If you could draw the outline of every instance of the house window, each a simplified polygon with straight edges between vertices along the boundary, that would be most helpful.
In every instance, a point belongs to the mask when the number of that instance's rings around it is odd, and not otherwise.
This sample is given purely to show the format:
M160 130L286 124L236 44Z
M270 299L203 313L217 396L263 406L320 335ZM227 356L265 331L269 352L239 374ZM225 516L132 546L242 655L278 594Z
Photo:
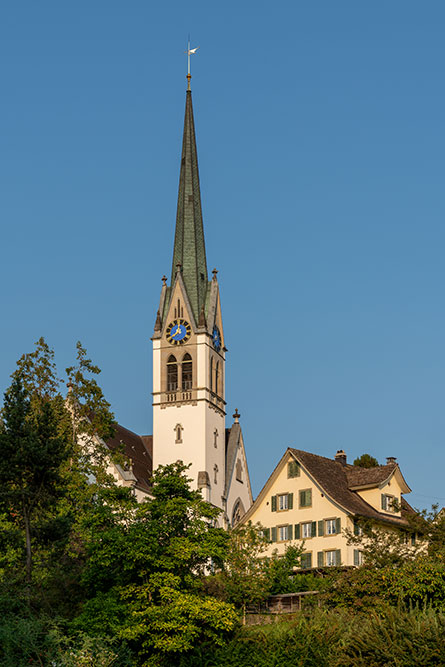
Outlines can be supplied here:
M178 387L178 367L176 359L174 355L170 355L167 361L167 391L175 391Z
M354 549L354 566L361 566L363 563L363 553L362 551L358 549Z
M186 353L183 358L182 367L182 390L188 390L192 388L192 379L193 381L192 373L193 369L192 368L192 359L190 354Z
M217 484L218 467L215 463L214 468L214 483Z
M217 448L218 431L216 428L214 431L214 447Z
M292 478L296 477L300 475L300 466L298 462L294 460L293 460L288 463L288 469L287 467L288 473L288 478Z
M396 512L398 508L398 502L395 496L388 494L381 494L381 509L385 511L392 512Z
M289 525L285 525L283 526L279 526L278 529L278 541L287 541L293 538L291 533L293 527Z
M309 552L307 553L303 553L301 556L300 563L300 567L303 569L311 568L312 566L312 554L313 553Z
M340 565L340 563L339 550L331 550L325 552L325 565L328 566L336 566Z
M242 474L243 473L241 460L239 459L238 458L236 465L236 480L240 482L242 482L243 481Z
M337 534L337 525L336 519L327 519L325 523L326 530L325 531L326 535L332 535Z
M176 437L175 443L182 443L182 436L183 428L181 424L177 424L174 429Z
M288 508L288 494L281 494L283 495L278 495L278 508L280 511L287 510Z
M301 523L300 535L301 533L301 539L307 539L312 537L312 522Z
M300 508L309 507L313 506L312 505L312 491L311 489L308 489L304 490L300 490L299 495L299 501Z

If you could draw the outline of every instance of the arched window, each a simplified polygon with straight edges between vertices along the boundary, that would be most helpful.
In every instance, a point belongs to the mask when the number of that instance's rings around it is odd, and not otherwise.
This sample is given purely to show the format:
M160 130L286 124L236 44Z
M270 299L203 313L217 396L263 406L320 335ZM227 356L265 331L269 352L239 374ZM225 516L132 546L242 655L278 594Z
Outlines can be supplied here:
M213 389L213 384L214 366L214 360L212 356L210 364L210 390L212 393Z
M182 436L183 428L181 424L177 424L174 429L176 437L175 442L176 443L182 443Z
M214 466L214 483L217 484L218 467L216 463Z
M235 504L233 509L232 516L232 527L236 525L239 521L241 517L245 514L245 510L242 502L239 498Z
M216 428L214 431L214 447L217 448L218 432L218 431Z
M176 359L174 355L170 355L167 361L167 391L175 391L178 387L178 367Z
M244 481L243 480L243 473L242 464L240 459L238 459L236 465L236 480L240 482Z
M183 358L182 367L182 390L189 390L192 388L193 378L192 358L190 354L186 353Z
M220 361L216 362L215 371L215 386L214 390L217 395L218 393L219 385L218 387L219 381L219 362Z

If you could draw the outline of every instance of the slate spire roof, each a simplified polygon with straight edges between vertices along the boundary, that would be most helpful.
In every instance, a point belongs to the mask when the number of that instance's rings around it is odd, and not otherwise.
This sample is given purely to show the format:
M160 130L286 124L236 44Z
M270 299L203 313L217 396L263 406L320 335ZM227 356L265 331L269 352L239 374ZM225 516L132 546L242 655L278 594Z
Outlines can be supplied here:
M202 309L205 302L208 279L201 202L198 163L191 90L189 88L186 93L186 103L178 196L175 236L171 280L171 286L174 284L179 263L188 298L197 323Z

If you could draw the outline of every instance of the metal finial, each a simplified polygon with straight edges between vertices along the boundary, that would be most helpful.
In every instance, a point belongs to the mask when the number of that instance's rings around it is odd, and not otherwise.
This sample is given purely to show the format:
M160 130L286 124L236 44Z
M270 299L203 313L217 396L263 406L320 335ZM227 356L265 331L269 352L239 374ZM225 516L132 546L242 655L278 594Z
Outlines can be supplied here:
M166 286L167 278L165 275L163 275L162 280L164 286Z
M176 265L177 269L177 273L181 272L181 268L182 266L181 262L178 262Z
M235 423L239 423L240 413L239 414L237 407L235 410L235 414L234 412L233 417L235 421Z
M188 43L186 52L187 56L187 78L186 76L188 83L187 90L189 91L191 90L190 85L191 76L190 67L190 56L194 54L196 54L197 51L200 47L199 46L192 49L190 47L190 39L188 39Z
M215 267L212 271L213 277L215 279L216 279L218 271Z

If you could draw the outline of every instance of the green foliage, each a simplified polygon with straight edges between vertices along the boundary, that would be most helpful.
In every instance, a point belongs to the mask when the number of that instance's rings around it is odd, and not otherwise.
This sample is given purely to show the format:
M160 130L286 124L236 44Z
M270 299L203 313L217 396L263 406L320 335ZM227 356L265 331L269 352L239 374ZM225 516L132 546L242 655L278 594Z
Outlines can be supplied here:
M353 465L356 466L366 468L371 468L379 466L378 460L369 454L365 453L358 457L354 460Z
M176 463L158 468L153 476L152 498L140 503L125 488L100 489L89 514L85 514L84 530L86 561L82 577L85 597L89 597L72 626L90 633L115 635L126 640L146 665L161 660L164 656L190 650L197 641L210 640L217 644L238 622L233 605L203 594L202 582L209 568L223 565L229 538L224 530L214 525L220 511L203 500L200 492L191 490L186 475L187 466Z

